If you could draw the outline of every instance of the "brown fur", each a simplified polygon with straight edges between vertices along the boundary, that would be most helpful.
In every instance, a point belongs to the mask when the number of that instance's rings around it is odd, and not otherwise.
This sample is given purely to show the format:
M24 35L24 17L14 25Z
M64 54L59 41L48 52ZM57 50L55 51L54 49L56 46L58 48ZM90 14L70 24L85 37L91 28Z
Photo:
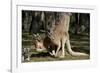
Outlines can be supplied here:
M41 42L44 44L42 44L44 48L44 45L46 49L47 48L53 45L54 47L54 45L58 47L55 49L57 49L54 53L54 50L51 50L53 51L49 54L56 56L54 57L57 57L60 49L61 49L61 55L58 57L64 58L65 56L65 43L67 45L67 49L68 53L72 55L72 56L76 56L85 55L85 56L88 54L77 52L72 51L70 43L68 30L69 30L70 15L69 13L59 13L59 18L56 20L55 18L55 25L51 31L50 29L50 33L49 38L48 40L47 37L44 39L45 40Z

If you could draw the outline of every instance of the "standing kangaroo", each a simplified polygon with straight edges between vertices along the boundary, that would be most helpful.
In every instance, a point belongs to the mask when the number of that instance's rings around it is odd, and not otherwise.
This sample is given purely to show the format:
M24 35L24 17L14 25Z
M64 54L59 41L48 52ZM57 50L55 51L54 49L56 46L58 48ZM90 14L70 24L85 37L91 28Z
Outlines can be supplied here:
M67 51L70 55L75 56L79 56L84 55L82 56L87 56L87 54L78 52L74 52L71 48L69 37L69 32L68 34L69 29L70 17L70 13L66 13L62 12L63 13L58 13L58 18L55 18L54 22L52 23L56 25L53 25L52 29L51 29L48 37L50 38L50 43L48 44L52 43L52 44L57 46L55 53L53 49L52 52L50 54L55 56L56 58L58 55L61 48L61 55L58 57L63 58L65 57L65 43L67 47ZM49 24L51 23L47 21L46 25L47 24L49 23ZM49 18L47 15L48 19L49 19ZM43 46L45 46L44 44ZM50 17L51 19L51 16Z

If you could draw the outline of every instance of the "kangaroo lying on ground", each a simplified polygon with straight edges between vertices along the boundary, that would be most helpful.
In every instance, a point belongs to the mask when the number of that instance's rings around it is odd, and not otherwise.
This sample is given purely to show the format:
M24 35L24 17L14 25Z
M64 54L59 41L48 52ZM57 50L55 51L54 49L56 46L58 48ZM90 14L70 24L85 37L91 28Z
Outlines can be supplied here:
M47 37L42 40L44 41L37 41L36 45L37 43L36 47L37 49L42 48L40 49L45 49L45 50L51 46L55 46L56 46L56 51L51 47L52 51L51 53L50 51L50 54L56 57L58 57L59 50L60 51L61 49L61 55L59 56L60 58L64 58L65 56L65 43L67 47L67 51L70 55L75 56L82 56L80 55L85 56L87 56L87 54L78 52L74 52L71 48L69 37L69 32L68 34L69 29L70 15L70 13L66 13L62 12L64 13L59 13L59 18L56 20L55 18L55 25L51 31L50 29L50 34L48 38L50 39L47 39ZM42 45L39 45L40 44Z

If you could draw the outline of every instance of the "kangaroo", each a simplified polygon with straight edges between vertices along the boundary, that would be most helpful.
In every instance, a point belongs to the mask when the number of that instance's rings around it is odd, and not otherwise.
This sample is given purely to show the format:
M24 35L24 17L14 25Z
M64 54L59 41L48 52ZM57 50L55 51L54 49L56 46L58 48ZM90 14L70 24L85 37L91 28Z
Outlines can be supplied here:
M82 56L80 55L85 56L87 56L87 54L78 52L74 52L71 48L69 36L68 30L69 31L70 16L70 13L66 13L62 12L60 14L59 12L57 16L59 17L57 19L56 17L53 23L54 24L56 25L53 25L51 30L50 30L48 38L49 38L49 42L51 43L45 43L48 44L47 46L43 44L42 45L46 47L44 48L49 48L47 47L52 45L51 44L54 46L56 46L56 51L52 50L52 52L50 52L50 54L56 57L58 57L58 56L60 50L61 48L61 55L59 56L60 58L64 58L65 56L65 43L67 47L67 51L70 55L75 56ZM51 23L47 21L46 24L49 24L47 23L51 24ZM43 40L42 42L44 43Z
M60 48L62 49L62 53L61 57L64 57L65 55L65 49L64 48L66 43L68 53L73 56L82 56L80 55L85 56L87 56L87 54L78 52L74 52L71 48L69 36L68 30L69 31L70 17L70 13L59 13L59 16L57 20L55 20L55 27L53 31L52 29L52 32L50 36L52 41L56 43L54 44L59 44L57 48L56 55L57 55Z
M56 45L54 45L51 41L49 37L45 37L44 39L36 39L35 42L35 50L39 52L45 51L49 52L50 55L53 56L55 55L55 51L56 47L55 49Z

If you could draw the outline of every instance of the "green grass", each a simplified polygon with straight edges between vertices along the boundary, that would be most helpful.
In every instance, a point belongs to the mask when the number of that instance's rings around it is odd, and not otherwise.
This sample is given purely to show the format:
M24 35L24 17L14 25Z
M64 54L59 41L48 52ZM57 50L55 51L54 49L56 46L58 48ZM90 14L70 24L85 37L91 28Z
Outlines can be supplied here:
M53 57L47 54L48 53L42 53L44 52L40 53L36 53L36 52L32 54L29 62L40 62L53 61L62 61L67 60L65 61L70 60L89 60L89 56L77 56L77 57L69 55L66 55L65 58L59 58Z
M41 62L50 61L55 61L70 60L89 60L90 58L90 56L77 56L77 57L69 55L66 55L65 58L61 59L62 58L56 58L49 55L46 51L42 52L36 52L36 51L31 49L30 52L31 55L29 63L30 62L39 62L43 61ZM81 35L83 34L79 35L75 35L71 34L70 37L71 42L71 46L74 51L78 51L83 52L89 54L90 54L90 42L89 35ZM32 35L30 35L27 33L23 33L22 36L22 40L23 38L22 42L22 46L23 48L26 47L31 48L32 45L33 47L33 42L34 42L32 38ZM43 37L44 37L44 35L40 35Z

